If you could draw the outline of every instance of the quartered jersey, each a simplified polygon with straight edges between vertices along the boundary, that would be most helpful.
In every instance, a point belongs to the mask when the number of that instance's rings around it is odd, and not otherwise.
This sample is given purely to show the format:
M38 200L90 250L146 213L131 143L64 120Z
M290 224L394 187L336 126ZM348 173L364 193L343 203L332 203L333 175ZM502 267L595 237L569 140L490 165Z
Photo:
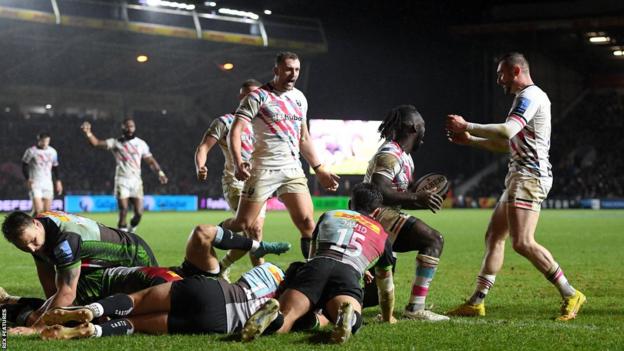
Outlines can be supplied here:
M349 265L362 274L374 263L384 268L392 265L392 247L387 234L380 223L369 217L354 211L346 210L335 210L324 213L319 220L313 234L313 252L310 259L318 257L327 257Z
M53 264L57 269L63 270L80 266L84 270L91 268L102 268L120 266L132 267L137 266L156 266L157 263L149 246L136 234L128 233L109 228L87 218L62 212L50 211L42 213L35 218L43 224L45 231L45 242L43 248L32 256L38 259Z
M225 280L219 279L225 297L227 317L227 332L230 333L240 330L249 317L254 313L269 299L275 297L279 286L284 278L284 273L279 267L267 262L248 271L234 284L227 283Z

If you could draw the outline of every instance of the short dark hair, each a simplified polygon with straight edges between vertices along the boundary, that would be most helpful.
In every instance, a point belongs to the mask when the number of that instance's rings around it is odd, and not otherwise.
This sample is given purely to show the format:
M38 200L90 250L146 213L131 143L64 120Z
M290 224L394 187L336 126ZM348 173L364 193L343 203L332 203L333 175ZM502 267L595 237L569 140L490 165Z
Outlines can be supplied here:
M257 87L261 87L263 85L257 80L252 78L246 80L242 83L241 88L248 89L253 86Z
M521 53L517 52L510 52L501 56L497 61L499 64L503 62L509 66L513 66L517 65L525 72L529 72L529 63L525 56Z
M125 117L122 122L122 125L129 121L133 121L134 123L134 118L132 117Z
M287 59L299 60L299 58L297 54L293 52L285 51L278 53L275 60L275 64L276 66L282 63Z
M409 116L414 115L418 118L418 124L424 125L424 119L414 105L399 105L390 110L387 114L379 127L378 131L383 139L392 140L396 140L403 132L407 127L405 123Z
M25 228L32 224L33 217L24 212L19 211L15 211L7 215L2 225L2 231L5 239L14 244L23 232Z
M382 206L383 202L383 197L377 186L371 183L359 183L353 187L351 197L351 203L354 210L361 212L367 213L367 214L371 213L376 209Z
M37 139L40 140L45 138L49 138L50 136L50 135L47 131L43 131L37 134Z

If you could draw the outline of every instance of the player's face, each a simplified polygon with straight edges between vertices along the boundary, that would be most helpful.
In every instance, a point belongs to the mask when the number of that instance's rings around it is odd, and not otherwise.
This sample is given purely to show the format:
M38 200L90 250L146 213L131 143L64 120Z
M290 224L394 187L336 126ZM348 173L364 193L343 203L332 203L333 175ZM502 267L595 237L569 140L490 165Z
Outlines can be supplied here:
M409 132L415 140L414 141L412 150L408 151L408 153L417 151L420 146L425 143L424 142L425 130L425 126L422 119L417 117L416 115L412 114L411 116L411 120L408 122L409 128L413 128Z
M300 71L300 61L297 59L285 59L284 61L274 68L274 72L275 76L274 80L275 86L278 90L284 91L293 89L298 78Z
M35 253L42 249L45 241L45 230L42 224L38 220L33 220L32 225L27 226L14 244L21 250L25 252L31 253Z
M125 122L124 122L122 126L122 130L124 135L130 137L134 135L136 130L136 127L134 121L130 120Z
M38 147L44 149L48 147L50 143L50 139L49 137L46 137L38 139L37 144Z
M514 80L514 71L513 67L508 65L503 62L498 64L497 73L497 84L501 86L506 94L512 94L512 88Z
M251 92L259 88L258 86L251 86L247 87L241 87L240 91L239 92L239 100L241 100L247 95Z

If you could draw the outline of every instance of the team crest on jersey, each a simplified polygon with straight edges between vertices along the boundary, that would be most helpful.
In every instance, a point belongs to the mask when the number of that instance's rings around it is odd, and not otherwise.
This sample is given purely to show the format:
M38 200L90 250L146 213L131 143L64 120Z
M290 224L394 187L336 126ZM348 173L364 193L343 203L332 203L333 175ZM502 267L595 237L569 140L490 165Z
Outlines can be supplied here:
M524 97L518 97L518 102L516 106L512 112L521 116L524 114L531 103L532 102L528 99Z
M302 102L300 100L296 99L295 101L298 106L298 107L302 107Z

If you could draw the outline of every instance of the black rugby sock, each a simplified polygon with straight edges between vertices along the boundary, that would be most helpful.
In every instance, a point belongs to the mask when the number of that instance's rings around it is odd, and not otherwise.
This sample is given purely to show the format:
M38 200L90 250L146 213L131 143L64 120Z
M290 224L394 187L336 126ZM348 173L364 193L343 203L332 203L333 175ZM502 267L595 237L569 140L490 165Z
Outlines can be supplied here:
M126 319L118 319L114 320L108 321L99 325L96 325L96 333L95 337L100 337L124 335L129 335L134 333L134 327L130 321ZM97 329L100 329L99 332Z
M311 238L301 238L300 241L301 253L302 251L303 256L306 260L309 258L311 245Z
M279 311L275 319L267 328L264 333L265 335L269 335L274 333L281 328L284 323L284 317L282 313L280 312Z
M128 295L124 294L118 293L98 301L98 302L85 306L93 311L95 317L106 316L125 316L131 313L133 307L133 301Z
M133 227L137 227L141 220L142 216L140 215L134 215L131 220L130 222L130 226Z
M248 251L251 250L253 244L253 240L237 234L228 229L224 229L221 227L217 227L217 232L213 241L213 246L220 249L227 250L232 249L236 249Z

